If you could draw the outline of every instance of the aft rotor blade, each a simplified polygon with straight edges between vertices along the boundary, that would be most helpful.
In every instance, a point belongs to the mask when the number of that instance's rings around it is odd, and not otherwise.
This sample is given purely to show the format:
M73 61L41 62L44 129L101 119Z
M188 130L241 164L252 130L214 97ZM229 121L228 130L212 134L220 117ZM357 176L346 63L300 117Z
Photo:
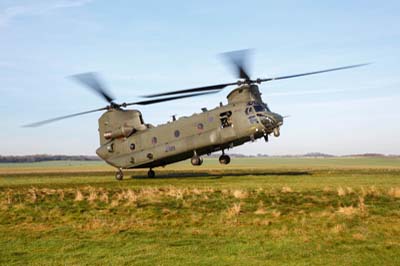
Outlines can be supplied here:
M235 69L237 77L241 79L250 80L250 75L248 74L249 72L246 64L248 59L249 49L245 49L247 50L240 50L224 53L222 55L227 58L229 59Z
M208 91L214 91L221 90L228 86L237 84L236 82L234 83L228 83L215 85L200 87L187 89L175 91L168 92L156 94L141 96L147 98L152 98L156 97L173 95L182 94L199 92Z
M199 93L195 94L183 95L176 96L163 98L157 99L140 101L136 102L126 103L121 104L120 106L125 107L131 105L148 105L162 102L175 100L179 99L184 98L194 97L204 95L217 93L219 91L210 91L212 92L207 92Z
M353 68L369 65L371 63L362 63L364 64L359 64L341 67L329 69L321 70L317 71L291 75L278 77L262 79L258 79L257 82L264 82L268 81L286 79L293 78L310 75L318 74L328 72L343 70Z
M83 84L94 91L106 100L107 102L112 103L114 99L111 95L106 89L103 83L101 82L96 73L92 72L86 72L88 73L83 73L70 76L70 77Z
M101 108L93 110L77 113L63 116L49 119L33 123L25 125L22 126L24 127L36 127L44 125L50 123L65 119L73 117L82 115L99 111L107 110L109 108L107 107L103 107L105 108Z

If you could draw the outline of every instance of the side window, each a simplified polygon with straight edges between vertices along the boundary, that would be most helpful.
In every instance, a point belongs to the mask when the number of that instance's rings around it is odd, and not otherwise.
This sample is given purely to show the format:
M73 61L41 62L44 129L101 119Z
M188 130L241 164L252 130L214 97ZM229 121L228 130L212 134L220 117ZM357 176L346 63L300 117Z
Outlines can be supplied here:
M253 109L250 105L249 107L247 107L245 111L246 115L248 115L252 113L253 113Z
M232 113L231 111L226 111L228 112L224 112L220 114L221 127L224 128L233 126L232 125L231 117Z
M265 111L265 108L263 106L259 105L254 105L254 108L256 112L261 112Z

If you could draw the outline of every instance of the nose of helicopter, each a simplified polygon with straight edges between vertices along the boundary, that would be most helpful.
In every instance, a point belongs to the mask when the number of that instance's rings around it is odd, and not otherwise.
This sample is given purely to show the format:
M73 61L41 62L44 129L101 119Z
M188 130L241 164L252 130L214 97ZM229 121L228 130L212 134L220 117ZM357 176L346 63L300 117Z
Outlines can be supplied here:
M283 116L279 115L281 114L273 113L272 115L274 119L275 120L277 125L280 126L283 124Z
M277 132L279 132L279 128L282 124L283 126L283 116L280 115L276 113L267 113L269 114L265 114L261 121L267 133L272 133L273 131L276 136L279 133L275 134L275 130Z

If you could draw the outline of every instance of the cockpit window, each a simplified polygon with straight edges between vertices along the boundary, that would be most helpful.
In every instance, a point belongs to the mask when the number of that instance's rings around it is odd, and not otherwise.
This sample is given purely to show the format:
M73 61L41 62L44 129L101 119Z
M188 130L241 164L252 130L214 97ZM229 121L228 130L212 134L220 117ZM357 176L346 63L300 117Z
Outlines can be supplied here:
M251 106L249 107L247 107L245 111L246 115L248 115L254 112L253 111L253 110Z
M253 107L255 112L265 112L263 111L271 112L267 104L262 102L253 101L249 101L247 104L246 114L252 113L250 112L252 105Z
M254 105L254 108L256 112L261 112L265 111L265 107L260 105Z

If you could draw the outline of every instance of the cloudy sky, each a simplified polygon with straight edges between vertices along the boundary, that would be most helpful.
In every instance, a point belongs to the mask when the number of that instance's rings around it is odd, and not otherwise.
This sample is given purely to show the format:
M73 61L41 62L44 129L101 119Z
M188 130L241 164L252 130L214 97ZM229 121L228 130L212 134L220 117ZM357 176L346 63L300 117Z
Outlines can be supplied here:
M253 77L269 77L373 61L371 65L361 68L282 81L277 81L262 85L263 98L275 112L291 116L286 119L279 138L272 138L268 144L260 141L236 148L233 152L252 154L297 154L316 151L337 154L373 152L392 154L400 153L400 10L400 1L159 1L53 0L1 0L0 5L0 116L2 124L0 132L0 154L94 154L98 145L97 124L98 114L92 114L36 128L20 128L24 124L52 117L105 106L103 100L65 77L81 72L98 71L119 101L136 101L139 95L232 81L235 77L217 54L231 50L254 48L251 67ZM221 101L226 102L227 89L215 95L170 102L141 108L146 122L156 125L165 122L174 114L181 116L199 112L201 107L213 108Z

